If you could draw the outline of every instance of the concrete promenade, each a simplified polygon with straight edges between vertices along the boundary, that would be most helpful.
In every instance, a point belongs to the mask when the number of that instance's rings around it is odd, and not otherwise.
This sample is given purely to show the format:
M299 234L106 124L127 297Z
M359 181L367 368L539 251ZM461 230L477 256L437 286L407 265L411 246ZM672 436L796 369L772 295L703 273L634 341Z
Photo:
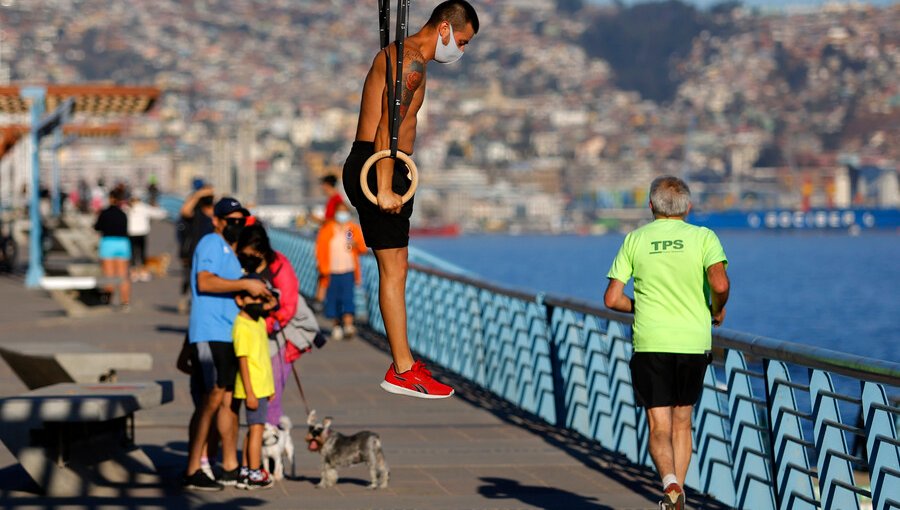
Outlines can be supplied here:
M174 368L188 319L176 311L179 277L173 276L135 285L132 311L76 320L63 315L62 309L45 292L26 290L21 277L0 277L0 346L25 341L79 342L116 351L150 352L154 358L153 372L119 373L119 380L173 379L175 386L174 402L136 414L136 441L152 459L166 482L158 487L123 487L119 496L107 498L84 497L56 499L41 496L13 457L0 445L0 508L120 507L140 508L425 509L503 509L534 508L571 510L654 509L658 499L659 483L654 474L621 461L574 434L559 431L519 411L465 381L433 370L457 388L458 396L442 401L424 401L387 394L377 387L390 361L382 338L369 334L351 341L329 342L324 348L305 355L297 363L310 404L320 416L333 416L335 429L349 434L366 428L380 433L391 472L389 489L376 491L366 489L368 473L366 467L342 468L338 485L330 490L313 488L319 477L319 457L304 448L305 416L296 386L292 380L286 391L285 406L295 426L293 436L297 449L296 476L262 492L230 489L215 493L185 493L180 490L180 476L186 462L187 423L192 409L186 377ZM0 397L27 391L5 363L0 362ZM690 508L721 508L693 498ZM151 240L151 249L163 242Z

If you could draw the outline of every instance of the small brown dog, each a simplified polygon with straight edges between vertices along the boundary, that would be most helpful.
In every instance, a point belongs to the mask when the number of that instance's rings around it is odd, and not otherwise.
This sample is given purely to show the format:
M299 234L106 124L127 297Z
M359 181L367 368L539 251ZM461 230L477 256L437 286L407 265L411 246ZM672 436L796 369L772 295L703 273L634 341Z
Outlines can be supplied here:
M137 267L132 270L132 281L150 281L151 277L163 278L168 274L171 256L166 252L156 256L147 256L143 266Z
M143 269L153 275L160 278L167 276L169 269L171 256L166 252L156 256L147 256L145 262Z

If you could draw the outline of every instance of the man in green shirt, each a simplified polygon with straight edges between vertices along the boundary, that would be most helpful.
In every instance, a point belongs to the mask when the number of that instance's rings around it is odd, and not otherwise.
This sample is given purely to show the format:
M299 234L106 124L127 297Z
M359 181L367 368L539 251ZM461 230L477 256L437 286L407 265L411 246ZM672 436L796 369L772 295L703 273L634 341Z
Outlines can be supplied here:
M608 308L635 314L633 333L634 354L630 363L636 401L646 409L650 431L649 446L650 454L663 481L664 495L659 508L666 510L683 510L685 502L683 487L692 452L691 418L694 405L702 392L704 375L711 360L711 324L718 327L725 318L725 305L729 292L729 282L726 271L727 259L717 236L709 229L688 224L684 220L691 207L689 187L680 178L665 176L653 180L650 189L650 207L656 220L627 235L608 273L609 283L603 300ZM624 294L625 284L634 277L634 300Z

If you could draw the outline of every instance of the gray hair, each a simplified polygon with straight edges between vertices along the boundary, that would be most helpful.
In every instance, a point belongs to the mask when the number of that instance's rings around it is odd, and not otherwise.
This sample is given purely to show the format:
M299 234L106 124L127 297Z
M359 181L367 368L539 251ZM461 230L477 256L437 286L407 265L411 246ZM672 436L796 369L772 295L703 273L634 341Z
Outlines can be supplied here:
M650 198L652 209L654 214L668 217L673 217L686 216L691 202L690 197L690 190L687 184L682 180L673 176L666 175L657 178L652 181L650 188Z

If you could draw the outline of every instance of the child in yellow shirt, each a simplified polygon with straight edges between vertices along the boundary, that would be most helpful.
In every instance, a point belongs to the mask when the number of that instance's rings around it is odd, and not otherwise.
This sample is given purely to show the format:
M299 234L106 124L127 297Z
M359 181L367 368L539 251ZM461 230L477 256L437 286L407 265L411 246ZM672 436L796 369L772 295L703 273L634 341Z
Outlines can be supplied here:
M267 300L251 296L246 293L239 293L234 297L240 311L233 325L232 335L235 352L239 365L239 371L235 383L233 407L237 415L244 406L248 430L244 444L242 465L236 487L250 490L271 487L274 482L261 464L262 438L267 417L268 401L274 394L274 384L265 319L269 311L277 307L277 299L271 295Z

